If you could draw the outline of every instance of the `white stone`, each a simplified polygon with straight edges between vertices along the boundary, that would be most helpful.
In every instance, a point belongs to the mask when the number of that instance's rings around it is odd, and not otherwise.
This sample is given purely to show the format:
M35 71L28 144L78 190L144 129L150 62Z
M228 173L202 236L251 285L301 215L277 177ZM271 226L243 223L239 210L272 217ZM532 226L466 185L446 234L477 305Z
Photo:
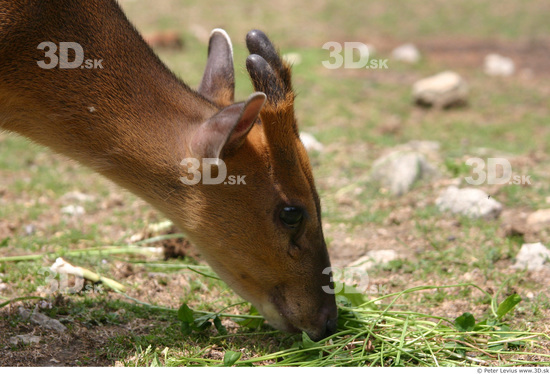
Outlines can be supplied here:
M469 89L465 80L456 73L451 71L446 71L420 80L413 84L413 97L416 103L422 105L433 106L441 108L457 105L464 104L467 100Z
M61 209L61 213L68 215L75 216L79 216L85 214L85 211L83 207L82 206L74 205L70 205L66 206Z
M32 335L33 334L26 334L22 335L17 335L13 337L12 336L9 340L12 345L16 345L20 343L26 344L39 343L40 341L40 337Z
M417 152L403 151L395 151L387 155L379 158L373 163L370 177L372 181L379 183L383 187L389 189L392 194L396 196L402 195L410 190L415 182L435 172L435 169L428 163L423 155Z
M515 73L515 65L512 59L502 56L498 54L490 54L485 57L484 62L484 70L487 75L496 76L509 76Z
M550 250L546 248L543 244L539 243L526 243L522 245L522 246L516 258L516 262L512 267L518 269L539 270L545 268L550 269Z
M63 332L67 330L67 327L57 320L49 317L41 313L35 311L33 312L20 306L19 313L23 319L29 319L33 322L45 328L57 331L58 332Z
M498 217L502 210L502 204L497 201L482 190L473 188L466 188L460 189L455 186L450 186L440 194L436 200L436 204L441 211L449 211L454 214L458 214L473 218L484 218L489 219Z
M413 43L408 43L403 45L399 46L392 51L391 55L394 60L401 61L409 63L415 63L419 61L421 56L419 51Z

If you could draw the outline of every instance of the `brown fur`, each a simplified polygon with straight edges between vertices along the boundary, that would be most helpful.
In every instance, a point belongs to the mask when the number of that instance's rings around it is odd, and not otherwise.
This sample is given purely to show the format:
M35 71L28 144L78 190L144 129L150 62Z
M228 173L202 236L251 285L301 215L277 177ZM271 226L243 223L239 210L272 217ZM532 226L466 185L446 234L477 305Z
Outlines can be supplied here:
M20 134L81 162L133 192L161 211L183 230L218 274L242 296L254 303L274 326L291 331L304 330L315 340L327 334L327 320L335 324L336 312L334 296L321 291L322 286L331 284L328 276L321 273L330 264L322 232L320 206L307 154L297 135L289 66L276 71L276 81L270 84L253 78L253 84L267 93L267 102L261 112L259 123L238 122L232 129L221 123L206 129L205 124L223 108L230 108L217 117L230 118L239 110L247 121L257 115L259 96L245 104L233 104L233 73L223 59L214 62L215 54L209 59L211 77L203 79L199 92L193 90L175 77L161 62L139 35L114 0L0 0L0 127ZM179 180L187 171L180 163L184 157L204 157L203 153L194 154L190 139L220 143L229 175L246 175L246 185L184 185ZM103 69L41 69L36 62L47 58L37 47L42 41L79 43L84 48L85 58L103 59ZM301 206L307 215L299 232L293 232L282 224L278 215L283 206Z

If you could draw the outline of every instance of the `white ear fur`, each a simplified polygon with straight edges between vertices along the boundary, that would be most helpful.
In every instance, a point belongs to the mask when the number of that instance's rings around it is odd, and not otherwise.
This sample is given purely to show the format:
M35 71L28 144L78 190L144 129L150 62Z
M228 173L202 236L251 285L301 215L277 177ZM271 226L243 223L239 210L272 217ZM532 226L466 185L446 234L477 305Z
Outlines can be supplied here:
M231 57L233 57L233 49L231 40L229 36L225 30L220 28L216 28L212 30L209 36L210 39L215 32L222 34L225 38L230 48L231 53Z

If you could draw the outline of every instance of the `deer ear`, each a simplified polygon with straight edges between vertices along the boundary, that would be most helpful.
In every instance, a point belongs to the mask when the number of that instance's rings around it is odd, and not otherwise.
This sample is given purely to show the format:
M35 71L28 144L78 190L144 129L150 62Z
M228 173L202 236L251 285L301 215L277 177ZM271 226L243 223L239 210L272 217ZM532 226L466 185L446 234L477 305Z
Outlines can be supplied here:
M218 106L223 107L227 106L233 103L234 99L234 89L235 85L234 80L233 53L231 41L227 33L222 29L214 29L211 33L209 43L207 64L199 87L198 92Z
M214 158L219 159L224 157L228 153L238 148L243 142L255 122L266 99L265 93L260 92L256 92L249 97L246 102L237 103L226 107L203 123L200 126L191 139L190 148L192 156L196 158Z

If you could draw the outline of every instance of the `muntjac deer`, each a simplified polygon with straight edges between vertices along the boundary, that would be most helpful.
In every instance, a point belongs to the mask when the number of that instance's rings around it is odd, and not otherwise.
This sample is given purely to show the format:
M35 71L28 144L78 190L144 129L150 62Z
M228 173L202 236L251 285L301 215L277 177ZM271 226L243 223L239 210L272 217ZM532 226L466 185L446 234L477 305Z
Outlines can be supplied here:
M250 53L246 65L256 91L244 102L234 103L234 73L231 41L223 30L215 29L210 39L206 69L198 91L193 90L177 78L158 58L127 19L115 0L0 0L0 128L20 134L74 159L98 172L139 196L168 217L183 231L221 278L241 296L251 302L274 327L288 331L305 331L315 340L335 333L337 317L335 298L331 292L330 263L322 230L320 204L307 154L298 136L290 67L282 60L266 35L257 29L247 33L246 42ZM183 183L204 169L203 159L215 160L207 166L219 170L223 163L229 175L246 176L244 184ZM79 45L86 58L99 62L82 68L67 68L78 56ZM61 51L69 43L73 46L72 59L63 59Z

